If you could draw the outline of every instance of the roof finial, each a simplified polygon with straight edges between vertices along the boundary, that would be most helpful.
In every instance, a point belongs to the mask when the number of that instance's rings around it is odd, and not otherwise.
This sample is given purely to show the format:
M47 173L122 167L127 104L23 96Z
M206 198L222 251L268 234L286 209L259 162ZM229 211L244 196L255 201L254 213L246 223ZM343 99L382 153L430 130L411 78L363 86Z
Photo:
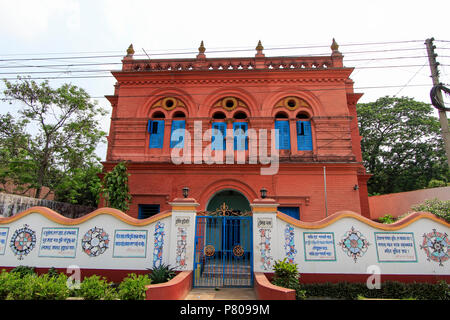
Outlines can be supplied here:
M203 54L204 53L206 49L205 49L203 40L202 40L199 49L198 47L199 53Z
M335 40L335 38L333 38L332 45L329 47L331 48L333 52L338 52L338 50L339 46Z
M261 41L260 39L256 48L257 51L262 51L264 48L262 45Z
M262 44L260 39L256 48L257 53L256 53L255 57L259 58L263 58L265 55L263 53L264 46L263 48Z
M127 55L132 56L135 52L133 48L133 46L131 43L127 50Z

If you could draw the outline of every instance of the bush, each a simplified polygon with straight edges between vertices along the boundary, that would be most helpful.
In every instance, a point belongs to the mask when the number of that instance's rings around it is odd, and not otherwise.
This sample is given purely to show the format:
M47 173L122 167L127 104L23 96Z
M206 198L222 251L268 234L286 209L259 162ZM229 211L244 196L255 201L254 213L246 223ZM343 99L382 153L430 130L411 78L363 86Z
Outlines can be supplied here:
M393 281L382 282L380 289L368 289L365 283L351 283L347 282L333 283L307 284L301 284L300 287L307 292L307 297L327 297L340 299L355 300L362 297L369 298L394 299L407 299L430 300L450 300L450 293L447 282L443 281L436 284L426 283L404 283Z
M397 220L392 216L393 215L387 214L383 216L378 218L378 221L384 224L390 224L395 222Z
M118 288L118 295L120 299L125 300L144 300L146 295L145 286L151 284L151 281L148 275L137 275L133 273L127 276L120 284Z
M174 268L170 268L169 265L162 264L158 267L153 269L149 277L151 281L152 285L153 284L163 283L168 281L175 277L176 273L174 270Z
M295 290L297 299L302 299L306 297L306 292L303 290L301 290L299 282L300 274L299 275L297 264L293 263L286 262L287 258L285 258L282 260L275 261L274 268L275 273L272 282L275 285L286 288Z
M8 276L6 272L2 272L0 279L1 294L2 299L13 300L65 300L69 295L69 290L66 285L67 276L63 274L56 276L52 276L45 274L38 276L37 274L31 273L22 275L20 272L11 272Z
M36 274L35 269L35 267L25 266L18 266L11 270L11 273L16 273L18 274L20 278L22 278L27 275L32 275Z
M450 222L450 200L444 201L434 198L435 199L427 200L421 204L413 206L411 210L418 211L423 211L432 213L441 218L442 218L448 222Z
M445 181L435 179L431 179L428 184L428 188L444 187L448 185L447 184Z
M107 279L105 277L101 277L97 275L93 275L90 277L85 277L83 281L82 281L80 285L80 289L77 289L77 296L80 296L87 300L99 300L101 299L106 300L110 300L117 299L117 293L114 287L113 288L113 283L107 282Z

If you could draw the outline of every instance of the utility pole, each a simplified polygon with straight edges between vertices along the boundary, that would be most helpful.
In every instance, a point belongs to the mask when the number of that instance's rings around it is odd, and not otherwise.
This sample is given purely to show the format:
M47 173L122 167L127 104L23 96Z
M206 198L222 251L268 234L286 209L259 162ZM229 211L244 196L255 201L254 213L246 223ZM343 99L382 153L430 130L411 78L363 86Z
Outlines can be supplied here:
M437 68L439 64L436 60L437 55L434 51L435 47L433 44L434 38L428 38L425 42L427 49L428 58L430 67L432 80L433 82L433 86L436 86L440 84L439 77L439 72ZM447 116L445 110L438 109L439 113L439 117L441 128L441 132L443 137L447 159L447 162L450 168L450 135ZM440 101L444 101L442 95L442 93L439 89L436 93L437 97Z

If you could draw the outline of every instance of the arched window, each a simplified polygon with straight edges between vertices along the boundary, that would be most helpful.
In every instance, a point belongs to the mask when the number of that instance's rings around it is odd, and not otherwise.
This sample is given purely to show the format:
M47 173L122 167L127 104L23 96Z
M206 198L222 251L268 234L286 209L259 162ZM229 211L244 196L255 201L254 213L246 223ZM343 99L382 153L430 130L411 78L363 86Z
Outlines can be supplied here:
M305 112L299 112L296 117L298 119L296 123L297 141L297 149L300 151L309 151L313 150L312 139L312 132L311 127L310 116Z
M173 114L172 118L186 118L186 116L184 112L182 111L177 111Z
M233 116L234 119L247 119L247 114L245 112L241 111L237 111Z

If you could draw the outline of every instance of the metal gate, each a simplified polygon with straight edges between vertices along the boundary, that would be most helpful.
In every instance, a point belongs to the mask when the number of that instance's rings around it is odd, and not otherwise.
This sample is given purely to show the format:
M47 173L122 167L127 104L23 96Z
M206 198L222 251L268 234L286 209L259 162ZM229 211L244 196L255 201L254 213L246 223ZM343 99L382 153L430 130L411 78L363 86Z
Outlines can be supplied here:
M194 267L194 287L253 287L253 257L252 220L252 216L197 216L196 221L196 229Z

